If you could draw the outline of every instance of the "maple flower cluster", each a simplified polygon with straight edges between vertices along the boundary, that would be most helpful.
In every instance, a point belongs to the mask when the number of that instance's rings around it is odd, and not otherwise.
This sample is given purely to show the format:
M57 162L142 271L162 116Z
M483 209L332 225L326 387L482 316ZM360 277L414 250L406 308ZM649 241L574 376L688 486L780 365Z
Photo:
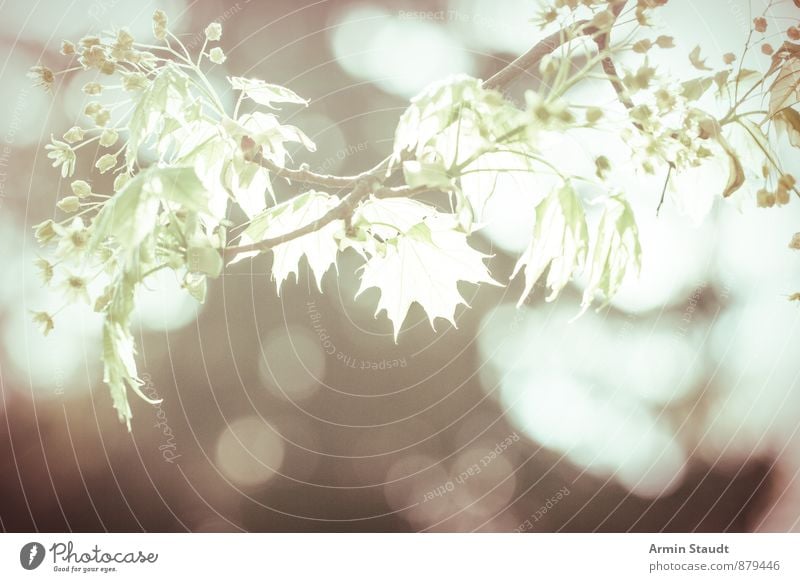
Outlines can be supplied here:
M200 54L193 57L170 31L167 16L160 10L153 15L153 35L162 45L140 43L124 29L63 44L61 52L76 62L58 74L39 64L30 71L36 82L51 91L59 75L76 70L95 71L98 77L82 87L87 97L104 96L104 101L88 101L83 111L87 121L86 127L74 126L45 148L63 178L72 178L81 149L92 143L102 151L92 162L97 173L114 176L111 193L95 187L91 178L71 180L69 193L56 204L64 218L46 220L35 227L36 240L51 253L35 262L44 283L57 289L66 304L84 302L104 316L103 335L104 377L121 420L129 425L132 414L127 395L129 389L149 401L142 392L135 359L136 349L131 327L137 288L150 276L165 268L178 275L185 290L200 302L205 300L207 279L219 276L223 266L222 250L227 243L228 205L237 204L250 219L266 209L270 186L267 170L247 157L240 146L245 135L258 145L265 157L282 166L286 159L286 142L298 142L313 150L313 143L297 128L281 125L274 114L257 111L230 118L203 70L203 58L217 64L225 59L220 47L207 48L221 38L222 26L214 22L205 29L206 42ZM306 103L290 90L253 79L231 78L230 82L241 98L269 107L276 103ZM35 312L33 317L46 334L54 328L57 312Z

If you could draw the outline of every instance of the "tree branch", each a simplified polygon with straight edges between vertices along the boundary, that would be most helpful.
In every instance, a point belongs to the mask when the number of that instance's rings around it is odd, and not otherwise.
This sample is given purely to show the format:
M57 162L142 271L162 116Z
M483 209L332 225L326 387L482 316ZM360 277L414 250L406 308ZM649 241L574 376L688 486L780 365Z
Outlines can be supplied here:
M339 176L315 173L305 164L296 169L281 167L262 157L259 162L276 176L285 178L291 181L337 189L352 188L339 204L317 220L286 234L247 245L229 247L223 250L223 257L227 259L246 252L260 252L309 234L336 220L348 221L358 204L372 193L377 197L411 196L429 189L425 188L411 188L407 186L388 188L382 186L386 176L382 175L391 157L387 157L371 169L354 176ZM483 83L485 88L503 91L522 73L538 65L544 57L562 45L579 36L588 36L594 39L600 51L605 50L610 40L610 28L598 36L599 30L584 20L550 35L536 44ZM602 61L602 67L623 104L628 108L634 107L617 75L613 60L608 56ZM627 0L620 0L610 5L610 11L616 21Z
M579 21L569 29L562 29L546 37L484 82L484 87L502 92L520 75L539 65L543 58L548 55L571 39L580 36L582 27L586 26L587 21Z
M364 177L356 186L338 205L316 220L286 234L256 242L251 244L225 248L223 254L224 258L229 259L239 254L249 252L261 252L311 233L316 231L336 220L348 220L357 206L371 194L378 198L403 197L410 197L431 189L424 187L412 188L408 186L388 187L375 188L377 182Z
M634 105L620 79L613 61L609 53L602 61L601 65L603 70L615 91L621 103L628 109L633 109ZM611 26L608 30L594 39L599 51L601 52L607 49L610 42L610 36ZM626 3L626 0L622 0L611 6L610 12L612 13L614 21L619 17Z
M381 178L389 159L388 157L372 168L360 174L352 176L341 176L322 174L311 171L307 164L303 164L297 169L293 169L282 167L265 158L261 157L259 161L262 166L269 170L277 177L281 177L291 181L337 189L348 188L354 188L360 182L372 178L377 179Z

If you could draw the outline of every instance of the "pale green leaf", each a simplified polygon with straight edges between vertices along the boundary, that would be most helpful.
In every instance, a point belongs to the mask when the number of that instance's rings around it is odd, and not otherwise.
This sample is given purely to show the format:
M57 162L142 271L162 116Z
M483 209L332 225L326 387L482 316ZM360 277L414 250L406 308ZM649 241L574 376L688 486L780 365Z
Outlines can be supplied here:
M377 288L381 293L375 314L385 311L393 327L395 340L412 304L416 302L423 308L432 326L436 318L443 318L455 325L455 313L457 306L466 303L458 290L459 280L477 284L482 283L499 284L491 278L484 262L485 256L467 244L467 234L457 229L457 220L451 215L440 215L429 217L385 244L385 252L374 254L364 266L358 296L369 288Z
M273 247L272 276L280 293L283 282L293 273L297 278L300 259L305 256L320 291L322 277L335 262L339 247L338 240L344 232L344 220L335 220L312 232ZM319 191L309 191L293 199L268 209L257 216L243 234L242 244L277 238L296 230L319 219L340 203L339 198ZM249 255L243 252L231 262L236 262Z
M517 305L521 305L530 294L534 285L549 266L547 285L551 291L546 300L552 301L567 284L575 272L581 268L586 255L588 236L582 205L571 185L565 184L559 190L552 193L536 207L536 222L529 246L516 263L512 278L524 267L525 287Z
M581 306L583 312L590 306L599 291L606 299L610 300L619 289L627 274L634 272L638 274L641 264L641 250L636 223L631 208L621 196L608 198L587 258L587 284L584 290Z
M242 77L232 77L228 79L233 89L243 92L248 97L259 104L271 107L273 103L294 103L303 105L307 105L308 101L300 97L295 93L289 89L281 86L268 83L258 79L250 79Z
M151 167L139 173L108 201L94 220L90 244L92 248L96 248L108 237L113 237L118 244L128 251L134 250L155 227L160 206L165 202L171 202L194 212L207 212L208 204L206 190L191 168L167 168Z

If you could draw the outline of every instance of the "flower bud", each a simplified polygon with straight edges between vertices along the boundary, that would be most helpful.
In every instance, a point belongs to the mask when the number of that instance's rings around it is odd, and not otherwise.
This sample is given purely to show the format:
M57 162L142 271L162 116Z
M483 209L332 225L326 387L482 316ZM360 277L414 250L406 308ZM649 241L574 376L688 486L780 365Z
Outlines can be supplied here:
M168 19L164 11L159 9L153 13L152 22L153 33L156 39L161 40L166 39Z
M55 222L51 219L48 219L34 226L35 232L35 237L40 244L45 244L51 240L57 235L53 227Z
M72 191L74 195L81 199L87 197L91 195L91 187L86 181L82 180L77 180L72 182L70 186Z
M102 85L96 82L91 82L85 84L82 88L83 92L88 95L98 95L102 93L103 87Z
M218 47L214 47L209 53L209 58L213 63L217 64L221 64L226 61L226 57L222 49Z
M80 202L78 196L67 196L59 201L56 206L61 210L68 213L72 213L78 210L80 206Z
M113 145L117 142L118 138L118 134L115 130L111 129L105 129L102 133L99 142L101 146L105 147L109 147Z
M117 160L115 156L110 154L105 154L96 161L95 166L101 173L104 173L115 167L117 163Z
M113 184L113 188L115 192L120 190L130 181L131 177L128 173L120 173L115 177Z
M208 41L216 41L220 40L221 36L222 28L221 24L217 22L213 22L207 26L205 30L205 35Z
M77 126L72 126L63 136L64 140L68 143L73 143L84 139L85 132L83 129Z

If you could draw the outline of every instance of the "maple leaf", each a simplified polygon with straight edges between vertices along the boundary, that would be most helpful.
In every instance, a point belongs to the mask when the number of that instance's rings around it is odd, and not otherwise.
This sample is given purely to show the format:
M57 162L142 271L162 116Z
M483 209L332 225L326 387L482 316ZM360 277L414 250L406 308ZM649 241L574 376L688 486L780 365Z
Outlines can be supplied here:
M533 163L531 153L524 150L521 145L513 149L501 149L483 154L464 169L459 179L461 195L469 205L473 220L481 222L487 202L496 192L507 191L515 193L523 192L525 196L533 197L537 203L545 197L542 187L542 177L536 173L536 167Z
M800 101L800 58L792 58L783 65L778 74L770 89L770 95L769 110L770 116L774 116L783 109L790 107L796 104Z
M300 97L289 89L278 85L268 83L262 80L256 79L250 79L242 77L229 77L228 79L233 89L240 91L245 95L257 103L271 108L273 103L292 103L304 105L308 105L308 101Z
M691 63L696 69L701 70L711 70L705 63L705 59L700 59L700 54L701 50L699 45L693 49L689 55L689 59Z
M451 322L455 328L455 312L457 305L467 305L458 290L458 281L499 285L490 275L484 261L487 256L469 246L466 233L458 229L458 222L455 215L434 213L424 217L421 221L406 229L410 217L417 213L432 209L426 205L412 201L374 200L367 204L373 207L362 212L361 216L381 217L390 222L382 222L379 226L384 232L394 230L394 236L378 246L363 268L361 283L356 298L369 288L376 288L382 293L374 315L384 310L392 323L395 341L412 304L416 302L425 310L432 327L436 318L441 317ZM400 220L392 220L394 215Z
M778 112L774 117L776 125L779 129L787 134L790 143L796 147L800 147L800 113L793 108L787 107Z
M569 281L575 271L581 267L585 258L588 238L583 208L572 186L566 183L559 191L553 193L536 207L536 222L530 243L525 252L520 256L512 274L513 279L524 266L525 287L517 306L521 306L531 292L534 285L549 265L547 284L551 291L546 301L552 301Z
M631 208L623 198L616 196L608 198L587 261L587 269L588 283L584 291L581 305L583 314L593 301L595 295L599 290L608 300L615 295L624 280L629 269L638 273L641 265L641 249L638 237L638 232Z
M279 294L283 283L293 273L297 279L300 259L305 256L320 291L322 277L335 262L339 247L338 240L344 232L344 220L335 220L315 231L278 245L273 248L273 256L272 274ZM319 219L339 203L339 198L326 193L311 190L288 201L268 209L257 216L242 235L242 242L246 244L279 237L296 230ZM237 262L243 258L259 254L255 252L241 253L231 263Z

